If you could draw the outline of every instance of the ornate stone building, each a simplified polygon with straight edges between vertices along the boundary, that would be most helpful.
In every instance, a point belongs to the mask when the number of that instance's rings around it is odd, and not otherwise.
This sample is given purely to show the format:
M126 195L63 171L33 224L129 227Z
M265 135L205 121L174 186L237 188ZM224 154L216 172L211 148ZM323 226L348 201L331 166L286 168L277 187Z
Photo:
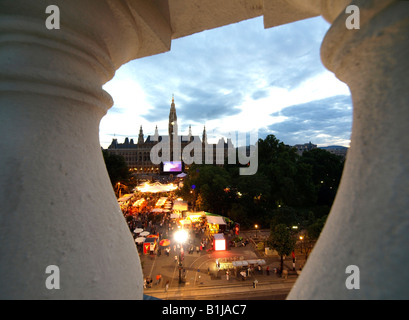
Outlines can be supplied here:
M207 135L206 128L203 129L202 137L192 135L191 126L189 126L189 130L187 135L179 135L178 128L176 108L173 96L169 114L168 132L168 136L159 135L157 126L156 126L154 135L148 135L145 140L142 125L140 128L137 143L131 138L125 138L124 142L120 143L114 138L107 150L110 153L123 156L130 170L139 176L151 177L161 174L161 165L153 162L151 158L151 151L153 147L162 142L169 141L169 154L165 154L167 150L160 150L159 155L165 158L167 156L169 161L178 161L183 160L185 170L187 170L190 163L186 163L186 159L182 159L183 152L188 145L196 144L196 149L187 152L194 159L193 162L200 164L204 163L211 164L222 165L227 155L228 148L234 148L230 138L225 142L223 138L220 138L217 144L209 144L207 141ZM197 147L200 143L200 151ZM195 158L195 152L199 152ZM217 152L217 150L222 150L222 152Z

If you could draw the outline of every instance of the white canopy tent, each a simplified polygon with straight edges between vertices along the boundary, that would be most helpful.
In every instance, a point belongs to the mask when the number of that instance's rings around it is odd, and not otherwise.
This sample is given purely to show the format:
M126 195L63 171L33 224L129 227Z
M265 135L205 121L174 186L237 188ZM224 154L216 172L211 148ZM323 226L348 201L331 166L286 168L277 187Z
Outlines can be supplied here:
M177 176L178 178L182 178L187 176L187 174L182 172L183 173L178 174Z
M225 221L224 220L221 216L212 216L208 215L207 217L206 215L207 222L212 224L225 225L226 225Z
M185 201L180 201L176 200L174 203L173 208L174 211L187 211L188 209L188 203Z

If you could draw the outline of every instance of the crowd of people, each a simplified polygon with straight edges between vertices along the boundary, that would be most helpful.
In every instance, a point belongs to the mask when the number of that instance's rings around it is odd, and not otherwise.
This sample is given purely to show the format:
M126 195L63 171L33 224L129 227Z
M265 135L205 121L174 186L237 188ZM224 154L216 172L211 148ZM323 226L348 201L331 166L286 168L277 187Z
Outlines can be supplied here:
M137 227L149 232L152 235L157 235L158 239L168 239L172 240L174 232L178 230L180 226L177 219L172 218L172 209L165 209L161 212L155 212L156 204L160 198L167 197L166 203L171 207L176 199L174 192L167 192L169 193L151 194L137 193L130 199L126 205L122 205L122 211L130 230L135 238L139 235L133 232ZM165 254L170 256L172 249L174 254L181 249L184 255L185 250L188 254L199 253L206 250L212 250L213 243L211 233L207 226L206 219L202 218L183 227L189 234L187 243L181 248L179 244L173 243L166 248L158 246L157 250L155 250L155 254ZM142 204L138 206L133 205L138 202ZM142 199L145 201L137 201Z

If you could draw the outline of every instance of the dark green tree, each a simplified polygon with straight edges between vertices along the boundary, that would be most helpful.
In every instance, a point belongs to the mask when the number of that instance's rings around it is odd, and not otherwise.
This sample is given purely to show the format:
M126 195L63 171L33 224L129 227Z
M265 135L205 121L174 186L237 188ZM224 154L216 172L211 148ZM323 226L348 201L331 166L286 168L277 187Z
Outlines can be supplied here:
M227 213L231 205L228 189L228 187L231 183L230 176L226 170L221 167L210 165L192 165L189 169L187 178L185 179L183 188L179 194L187 200L189 200L195 205L199 206L197 209L223 215ZM198 199L201 200L197 203L196 203Z
M280 258L280 273L283 269L283 257L289 255L295 248L296 241L289 228L284 224L279 224L274 226L271 230L270 236L267 243L272 249L276 250Z
M318 239L325 224L328 216L326 215L317 219L311 224L307 227L307 233L309 238L313 240L317 240Z
M315 186L317 194L317 205L324 205L331 207L336 195L343 171L344 163L342 158L325 150L317 148L303 153L299 163L310 166L312 170L312 182Z
M122 184L129 186L131 179L131 174L128 168L123 156L109 153L106 149L102 151L106 167L113 187L119 182Z
M271 206L269 207L277 207L284 204L290 206L297 205L297 186L295 180L297 172L297 162L298 156L295 150L281 142L273 135L268 135L264 140L260 139L258 141L258 146L259 172L269 179L270 191L269 199Z
M282 206L272 211L272 215L270 221L270 226L273 231L277 225L284 224L287 228L291 228L293 226L299 225L302 219L298 212L293 208L291 207L286 206Z

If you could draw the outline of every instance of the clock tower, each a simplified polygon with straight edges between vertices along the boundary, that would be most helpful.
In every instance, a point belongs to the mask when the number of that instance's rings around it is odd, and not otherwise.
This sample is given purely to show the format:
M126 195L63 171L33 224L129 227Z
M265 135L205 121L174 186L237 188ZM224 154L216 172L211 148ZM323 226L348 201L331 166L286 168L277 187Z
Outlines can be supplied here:
M178 139L177 119L176 110L174 100L174 96L172 96L172 101L169 116L169 125L168 129L170 146L170 151L171 149L170 156L170 160L173 161L178 159L173 159L173 153L174 139Z
M169 115L169 130L168 128L169 137L172 138L174 133L176 136L177 134L177 118L175 105L174 100L174 96L172 96L172 100L171 107Z

